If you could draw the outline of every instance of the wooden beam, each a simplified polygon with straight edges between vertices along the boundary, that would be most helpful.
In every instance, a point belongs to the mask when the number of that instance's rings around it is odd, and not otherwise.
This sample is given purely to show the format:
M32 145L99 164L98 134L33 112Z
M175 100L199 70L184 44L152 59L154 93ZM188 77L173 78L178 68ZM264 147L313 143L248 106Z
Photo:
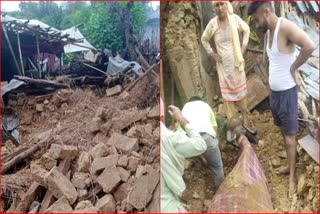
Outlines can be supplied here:
M37 60L39 75L40 80L41 78L41 71L40 60L40 56L39 41L39 37L40 36L36 35L36 40L37 54Z
M12 56L17 69L20 75L22 75L20 68L19 68L17 60L12 47L10 40L7 33L7 30L4 24L2 24L2 29L6 39L8 46Z
M86 63L83 63L84 65L93 69L105 75L107 75L107 73L101 70Z
M19 30L17 26L17 36L18 44L19 54L21 66L22 75L25 76L24 69L23 60L22 56L21 47L20 41Z

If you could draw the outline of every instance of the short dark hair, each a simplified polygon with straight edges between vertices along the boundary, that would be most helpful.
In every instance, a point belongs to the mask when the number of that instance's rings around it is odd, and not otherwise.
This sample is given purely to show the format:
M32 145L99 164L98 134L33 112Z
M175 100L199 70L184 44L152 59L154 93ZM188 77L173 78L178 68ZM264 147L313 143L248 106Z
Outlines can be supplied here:
M272 9L271 4L271 2L255 1L256 2L251 2L248 9L248 14L249 16L255 13L262 5L266 5L271 9Z
M192 96L189 100L188 102L196 101L200 101L198 100L202 101L202 99L198 96Z

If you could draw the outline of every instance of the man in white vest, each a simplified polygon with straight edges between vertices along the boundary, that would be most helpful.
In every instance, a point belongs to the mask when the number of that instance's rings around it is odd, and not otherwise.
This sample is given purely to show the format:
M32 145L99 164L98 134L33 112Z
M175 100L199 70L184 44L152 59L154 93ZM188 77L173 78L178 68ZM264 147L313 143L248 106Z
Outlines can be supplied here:
M283 137L286 149L288 160L288 166L278 168L276 173L283 174L289 174L289 199L296 191L296 175L295 177L297 143L295 138L298 131L298 120L297 85L300 86L300 82L296 70L307 61L313 51L315 46L307 34L295 24L287 19L276 15L273 10L270 2L251 2L247 14L252 16L257 28L265 33L269 30L269 37L266 48L269 59L269 83L271 91L270 98L270 103L275 125L280 127ZM296 59L295 55L296 45L301 48L300 53Z

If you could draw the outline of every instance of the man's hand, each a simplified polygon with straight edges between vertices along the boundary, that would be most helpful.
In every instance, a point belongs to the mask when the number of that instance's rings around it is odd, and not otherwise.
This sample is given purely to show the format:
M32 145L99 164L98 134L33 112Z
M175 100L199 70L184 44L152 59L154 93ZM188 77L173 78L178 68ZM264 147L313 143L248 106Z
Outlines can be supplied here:
M168 107L168 111L171 117L175 120L180 123L181 127L184 128L187 123L189 123L187 119L183 116L179 108L173 105L171 105Z
M246 50L247 46L248 45L243 44L241 47L241 53L244 54Z
M301 87L301 81L300 80L298 71L292 69L294 68L292 67L291 66L290 71L294 79L296 84L297 84L298 87Z
M213 57L216 62L222 63L223 61L222 62L222 58L218 53L212 52L208 53L209 55L209 56Z

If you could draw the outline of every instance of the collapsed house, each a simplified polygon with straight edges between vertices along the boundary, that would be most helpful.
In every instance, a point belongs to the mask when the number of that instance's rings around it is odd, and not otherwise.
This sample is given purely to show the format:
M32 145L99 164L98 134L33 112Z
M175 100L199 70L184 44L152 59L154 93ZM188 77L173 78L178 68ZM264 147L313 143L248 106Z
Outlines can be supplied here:
M119 212L145 211L158 212L159 188L159 126L158 121L159 73L157 64L150 65L137 48L138 62L129 62L119 57L111 57L107 51L98 50L87 41L76 27L61 31L35 20L20 20L4 15L2 21L3 32L2 73L3 77L2 88L2 121L2 180L1 185L2 211L15 212ZM63 53L82 52L84 57L73 59L70 64L63 65L62 60ZM58 66L51 67L56 60Z

